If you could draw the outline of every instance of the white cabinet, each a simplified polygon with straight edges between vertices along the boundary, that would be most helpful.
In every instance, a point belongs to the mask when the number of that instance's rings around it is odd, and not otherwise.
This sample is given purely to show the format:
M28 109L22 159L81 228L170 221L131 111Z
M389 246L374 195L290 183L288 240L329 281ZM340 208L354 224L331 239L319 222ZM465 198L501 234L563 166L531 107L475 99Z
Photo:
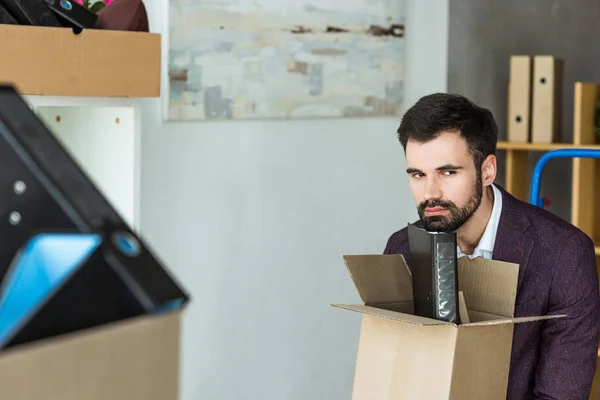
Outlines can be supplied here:
M138 99L121 98L62 97L48 96L24 96L40 118L57 137L108 199L122 217L135 231L139 233L139 222L140 146L140 108Z

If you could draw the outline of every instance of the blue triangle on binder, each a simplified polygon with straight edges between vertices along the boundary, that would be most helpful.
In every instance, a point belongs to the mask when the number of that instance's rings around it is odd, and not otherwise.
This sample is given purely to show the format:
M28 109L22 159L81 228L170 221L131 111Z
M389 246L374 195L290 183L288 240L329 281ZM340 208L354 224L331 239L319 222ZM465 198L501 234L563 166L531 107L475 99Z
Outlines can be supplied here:
M0 297L0 344L5 343L15 332L65 281L102 243L101 235L91 234L60 234L40 234L30 239L14 260L2 285Z

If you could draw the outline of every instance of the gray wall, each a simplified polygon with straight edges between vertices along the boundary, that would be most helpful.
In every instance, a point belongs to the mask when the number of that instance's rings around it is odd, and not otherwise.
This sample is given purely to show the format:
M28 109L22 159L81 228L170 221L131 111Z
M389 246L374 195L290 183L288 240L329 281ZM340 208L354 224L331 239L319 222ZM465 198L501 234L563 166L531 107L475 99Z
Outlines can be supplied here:
M161 123L161 100L150 99L145 103L142 116L141 232L192 294L192 302L185 314L182 342L181 400L244 400L345 400L351 397L360 315L331 308L330 303L360 301L341 259L343 253L381 253L390 234L418 216L408 188L403 153L394 133L399 122L396 118L193 123ZM411 1L407 11L406 90L408 104L431 91L446 91L447 0ZM167 33L168 1L146 0L153 31ZM162 48L168 48L165 34Z
M584 0L449 0L448 90L464 94L493 111L501 131L501 139L506 140L507 112L507 88L509 76L509 56L518 54L539 55L551 55L564 59L564 73L561 140L572 141L573 112L573 86L575 81L589 81L600 82L600 54L597 50L600 36L600 2ZM554 203L549 209L565 219L570 220L570 203L571 162L567 160L554 160L546 167L543 175L542 194L550 197ZM501 168L499 182L504 183L504 152L500 152ZM540 156L535 153L530 156L530 167Z

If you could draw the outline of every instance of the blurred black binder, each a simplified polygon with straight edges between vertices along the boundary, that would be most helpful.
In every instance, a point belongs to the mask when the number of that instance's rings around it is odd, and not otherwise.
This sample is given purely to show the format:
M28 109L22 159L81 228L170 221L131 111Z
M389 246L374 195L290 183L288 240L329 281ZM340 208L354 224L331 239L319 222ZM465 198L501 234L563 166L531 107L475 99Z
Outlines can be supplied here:
M115 209L12 86L0 86L0 212L0 348L28 342L121 320L139 315L160 313L183 307L190 298L144 242L124 221Z
M49 26L59 27L62 26L55 14L48 7L44 0L0 0L0 5L4 7L20 25Z
M17 25L18 23L14 17L0 4L0 24L10 24Z
M138 278L130 273L130 251L137 245L134 237L118 237L121 233L90 233L61 232L57 233L40 233L33 235L14 259L0 287L0 348L5 348L126 319L148 313L155 314L178 309L184 305L185 298L183 294L157 304L152 304L151 296L155 293L149 286L142 287Z
M420 316L459 324L458 285L456 236L455 232L430 232L409 223L408 228L409 246L411 254L411 270L413 286L414 314Z
M48 8L54 12L62 25L80 29L89 28L94 28L97 20L97 14L91 11L74 1L68 0L44 0L47 4Z

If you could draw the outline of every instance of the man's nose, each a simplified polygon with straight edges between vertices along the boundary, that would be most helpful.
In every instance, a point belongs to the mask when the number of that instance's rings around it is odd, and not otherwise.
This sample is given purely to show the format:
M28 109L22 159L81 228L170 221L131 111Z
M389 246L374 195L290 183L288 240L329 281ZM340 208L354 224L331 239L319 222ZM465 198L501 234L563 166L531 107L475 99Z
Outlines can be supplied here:
M425 186L424 199L427 200L438 199L442 197L442 194L438 180L435 178L428 178L426 181Z

